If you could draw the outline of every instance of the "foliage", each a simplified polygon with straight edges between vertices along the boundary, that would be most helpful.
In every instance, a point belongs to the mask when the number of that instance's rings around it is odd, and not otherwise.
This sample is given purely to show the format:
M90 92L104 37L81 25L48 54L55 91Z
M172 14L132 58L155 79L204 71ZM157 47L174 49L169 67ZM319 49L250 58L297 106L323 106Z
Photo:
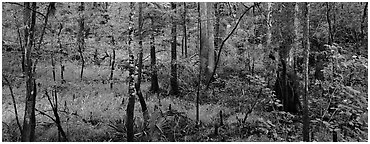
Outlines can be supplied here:
M180 15L183 11L183 3L178 3L176 15L168 2L144 2L143 7L143 74L141 87L148 107L150 118L148 126L145 127L139 103L135 103L135 120L134 127L135 141L184 141L188 142L201 141L215 142L224 141L301 141L302 119L301 114L293 114L281 111L282 103L275 96L272 84L276 78L278 54L276 52L282 47L289 46L283 40L294 39L292 26L294 8L293 3L272 3L272 42L271 49L266 49L267 13L266 3L261 3L246 13L239 26L235 24L245 8L255 4L248 2L217 2L221 8L220 21L221 40L236 26L235 31L227 41L222 49L220 63L209 89L204 91L204 84L198 85L199 63L199 35L197 2L186 2L187 14L186 24L188 35L188 57L178 54L176 63L178 67L178 80L181 93L177 96L168 96L170 71L170 48L171 38L170 34L171 18L179 25L183 25L183 19ZM57 2L55 15L49 17L43 41L38 49L33 52L33 59L38 61L35 75L38 93L36 107L37 111L36 141L58 141L58 128L46 115L53 116L52 111L44 91L56 90L58 95L58 109L62 125L70 141L112 141L116 142L127 141L125 124L126 116L124 109L127 105L128 47L128 24L129 4L120 2L87 2L81 16L78 10L80 3L70 2ZM309 99L312 141L332 141L332 131L337 132L340 141L368 141L368 102L367 89L368 85L367 38L367 16L363 14L365 6L364 2L348 3L329 3L330 9L329 18L332 22L333 44L328 44L329 29L326 3L311 3L310 22L310 84ZM24 40L23 8L21 3L4 2L2 6L2 76L9 79L14 92L20 120L23 122L25 85L21 67L22 45L20 41ZM8 85L3 82L2 113L3 141L20 141L20 133L16 124ZM148 91L151 71L149 38L152 33L155 38L156 55L160 93L153 94ZM78 28L78 19L83 16L86 29L83 33L86 44L84 55L86 62L83 80L79 80L80 65L77 42ZM45 18L40 14L45 14L49 3L40 2L37 9L36 34L37 48ZM116 50L116 64L113 77L114 85L112 91L108 88L112 51ZM199 111L201 124L196 126L196 90L199 86L201 90ZM133 48L136 59L138 51L138 25L134 25ZM313 71L319 71L318 63L323 64L323 80L315 79ZM183 29L179 27L177 43L179 54L183 35ZM56 82L53 82L51 58L54 58L56 65ZM295 53L299 60L303 49L299 43ZM61 64L64 68L64 82L61 81ZM300 69L297 69L298 81L302 83ZM138 13L135 11L134 22L138 22Z

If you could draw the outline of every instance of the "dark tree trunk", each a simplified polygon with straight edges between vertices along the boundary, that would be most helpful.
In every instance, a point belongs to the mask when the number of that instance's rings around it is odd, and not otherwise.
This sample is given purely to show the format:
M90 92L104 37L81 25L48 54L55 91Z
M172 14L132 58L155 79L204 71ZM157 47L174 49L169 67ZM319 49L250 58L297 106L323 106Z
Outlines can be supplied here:
M305 51L305 68L304 72L305 84L303 99L303 123L303 141L308 142L309 140L309 113L308 108L309 110L308 99L308 91L309 81L308 77L309 71L308 67L309 61L309 51L310 47L309 36L309 20L310 4L307 2L304 3L303 14L304 21L303 36L303 44Z
M187 56L187 35L186 20L187 11L186 6L186 2L183 2L183 6L184 10L183 15L183 25L184 35L183 33L184 37L183 35L184 40L184 44L183 46L185 54L185 59Z
M33 75L32 65L33 65L32 59L31 55L34 42L35 27L36 21L36 12L34 11L31 12L31 9L36 10L36 4L37 3L33 2L31 8L29 3L27 1L25 4L25 17L26 29L25 40L27 40L24 47L25 49L25 65L26 87L26 97L25 112L23 124L23 127L21 135L21 140L24 142L30 142L34 141L35 135L35 127L36 125L35 112L36 94L37 96L35 81Z
M129 23L129 30L128 28L129 34L129 38L128 42L129 48L129 91L129 98L126 113L127 121L126 119L127 137L127 141L129 142L133 142L134 140L134 133L133 129L134 121L134 109L136 92L134 82L136 76L137 79L137 76L135 74L135 69L134 58L132 41L133 37L134 37L133 32L134 22L133 24L134 10L134 2L130 2L130 6ZM121 101L124 102L124 100Z
M150 47L151 47L150 51L151 63L151 84L150 91L154 92L152 93L157 93L159 90L158 79L157 74L156 57L155 47L154 26L154 20L152 17L151 21L152 31L150 39Z
M135 85L136 91L139 98L139 102L140 102L143 114L144 122L144 130L145 130L149 119L149 115L145 101L145 100L142 94L140 86L141 84L142 71L143 63L143 47L142 40L143 42L142 29L143 22L142 11L142 2L139 2L139 21L138 23L139 27L138 31L139 35L139 55L138 60L139 58L138 69L138 77L137 81Z
M113 49L112 59L111 66L110 81L110 88L112 91L113 87L113 83L114 85L113 78L114 70L115 66L114 68L115 64L115 49Z
M171 50L171 69L170 86L170 94L172 95L176 95L179 93L177 77L177 56L176 52L177 42L177 34L176 29L177 25L174 17L172 17L172 24L171 33L172 37ZM176 12L176 3L172 2L171 1L171 6L174 11L175 9L175 14Z
M366 34L365 36L365 31L368 31L366 30L365 29L365 25L366 27L365 21L367 13L368 2L366 2L363 12L363 15L361 25L361 36L362 40L365 40Z
M203 65L199 64L199 68L198 83L197 90L196 107L196 125L198 126L200 122L199 119L199 110L200 96L200 92L202 73L202 66ZM200 4L198 1L197 5L198 9L197 8L198 12L198 21L199 37L198 35L199 43L199 61L201 61L202 49L201 49L203 44L202 43L202 33L201 16L200 8Z
M329 2L326 2L326 9L327 9L326 13L326 17L328 25L328 33L329 35L328 40L328 44L331 45L333 41L331 25L330 14L330 9Z
M78 21L79 26L78 39L78 48L79 48L78 50L80 55L81 63L80 79L82 80L83 76L84 66L85 66L85 62L83 54L85 48L83 47L85 47L84 34L84 8L85 10L84 2L81 2L79 7L80 19Z

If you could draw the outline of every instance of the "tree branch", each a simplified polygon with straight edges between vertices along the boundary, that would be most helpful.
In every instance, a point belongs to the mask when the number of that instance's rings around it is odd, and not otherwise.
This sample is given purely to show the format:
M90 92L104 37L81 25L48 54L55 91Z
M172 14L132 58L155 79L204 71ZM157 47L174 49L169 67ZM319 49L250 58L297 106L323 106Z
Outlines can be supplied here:
M35 110L39 112L41 114L48 117L54 122L56 123L56 120L52 117L44 112L41 111L35 108Z
M4 79L8 84L12 99L13 103L14 110L15 112L15 116L18 127L20 131L21 132L22 132L22 128L19 121L17 110L15 99L15 98L12 87L8 79L4 76L3 79L4 77Z
M12 4L17 5L22 7L26 7L24 5L14 2L5 2L5 4ZM28 9L37 13L45 18L48 18L43 14L42 13L30 8L28 8Z
M246 9L242 15L241 15L236 24L232 30L228 35L222 42L220 47L219 50L217 57L217 58L214 69L213 70L212 74L209 79L206 86L206 90L208 89L211 81L216 71L218 63L219 63L219 61L222 49L225 43L231 36L234 32L238 26L241 20L246 13L252 8L258 5L260 3L253 3L255 4Z

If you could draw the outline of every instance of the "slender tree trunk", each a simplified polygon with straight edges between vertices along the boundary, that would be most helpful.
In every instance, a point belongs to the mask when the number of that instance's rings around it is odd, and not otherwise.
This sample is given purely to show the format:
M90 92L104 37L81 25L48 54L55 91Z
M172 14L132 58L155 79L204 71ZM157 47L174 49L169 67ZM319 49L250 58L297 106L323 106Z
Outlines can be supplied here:
M151 65L151 84L150 91L154 92L152 93L157 93L159 90L158 80L157 73L156 58L155 45L155 41L154 32L155 34L154 27L154 20L152 17L151 22L151 26L152 32L150 38L150 43L151 51L150 49Z
M330 15L330 9L329 2L326 2L326 11L327 9L326 13L326 17L328 25L328 37L329 35L328 40L328 44L331 45L333 40L332 39L332 31L331 26L332 28L331 24Z
M272 4L273 3L269 2L267 4L268 9L267 7L268 11L267 9L268 12L267 15L267 49L271 51L271 48L272 34L271 30L272 24L271 18L272 14ZM270 51L269 53L271 53Z
M303 45L305 49L305 69L304 71L305 85L303 101L304 108L303 109L303 141L308 142L309 140L309 114L308 95L308 91L309 81L308 76L309 72L308 68L309 58L309 51L310 47L309 36L309 20L310 4L307 2L304 3L303 14L304 21L303 36Z
M79 26L78 39L78 48L79 48L78 50L80 55L81 63L82 67L81 65L80 78L82 81L83 75L83 74L85 62L83 54L85 48L83 47L85 47L84 34L84 8L85 10L84 2L81 2L79 8L80 19L78 21Z
M144 122L144 130L145 130L148 124L149 119L149 115L148 110L146 105L145 100L142 94L140 86L141 84L142 71L143 63L143 47L142 40L143 42L142 29L143 24L142 7L142 2L139 2L139 21L138 23L139 27L138 31L139 35L139 55L138 60L139 58L138 69L138 77L137 81L135 85L136 91L139 98L139 102L140 102L143 114Z
M215 51L218 51L221 41L222 41L220 33L220 19L221 19L220 15L220 11L218 7L219 3L220 4L219 2L215 2L214 4L215 16L214 32L214 47Z
M177 42L177 34L176 29L177 25L174 17L172 17L172 25L171 32L172 36L171 51L171 69L170 86L170 94L173 95L177 95L179 92L178 88L177 71L177 56L176 52ZM172 2L171 1L171 6L174 11L175 9L175 14L176 12L176 3Z
M199 64L199 68L198 83L197 91L196 106L196 125L198 126L200 124L199 117L199 109L200 97L200 93L202 74L202 64ZM202 45L203 47L202 38L202 32L201 15L200 8L200 4L198 1L197 5L198 9L198 20L199 36L199 59L200 63L202 59Z
M63 56L60 56L60 66L61 72L60 70L61 83L63 84L65 83L64 76L64 68L65 70L63 63ZM63 26L61 23L59 29L57 36L58 36L58 39L59 51L62 51L62 44L60 39L61 39L60 35L62 31L63 27ZM62 52L61 54L63 54Z
M26 87L26 97L25 112L23 124L23 127L21 135L21 140L24 142L30 142L34 141L35 133L36 120L35 117L35 112L36 94L37 96L36 90L35 79L34 81L32 66L33 64L31 55L34 41L35 28L36 20L36 12L34 11L31 12L31 9L36 10L36 4L37 3L33 2L31 8L29 3L27 2L23 5L25 5L25 11L24 11L26 23L26 29L25 40L28 40L27 41L24 47L25 48L24 53L25 51L25 65ZM29 14L33 14L31 16L31 18Z
M134 83L136 78L137 80L137 74L135 74L135 66L134 61L133 46L132 41L134 36L133 32L134 28L133 29L134 25L133 19L134 17L134 10L135 10L134 6L134 2L130 2L130 6L129 23L129 29L128 27L129 34L129 38L128 42L129 48L129 92L129 98L126 112L126 116L127 120L126 119L127 137L127 141L129 142L133 142L134 140L134 133L133 129L134 121L134 110L136 91ZM124 101L123 99L122 103Z
M187 18L186 17L187 13L186 2L182 3L184 4L184 26L183 24L184 30L184 41L185 53L185 57L186 59L188 54L187 49L188 51L187 41L188 37L187 39L187 33L186 22Z
M368 2L366 2L363 12L363 15L361 25L361 34L362 40L365 40L366 35L365 34L365 30L366 32L365 28L365 24L366 26L365 21L367 13Z
M299 41L300 37L300 32L299 28L300 24L299 17L300 19L299 6L299 2L297 2L295 3L294 22L294 28L295 34L294 45L295 43L293 50L294 55L300 48L300 46L299 48L301 42ZM292 62L293 66L293 70L296 71L295 59L296 59L295 57L297 56L293 55Z
M6 76L3 77L4 79L7 83L8 84L12 99L14 110L16 122L19 129L20 133L22 133L22 128L19 120L17 106L16 107L16 102L13 90L13 88L10 82L7 78Z
M113 49L112 59L111 66L110 81L110 88L112 91L113 87L113 83L114 85L113 78L114 71L115 65L115 54L116 56L115 52L116 54L115 49Z

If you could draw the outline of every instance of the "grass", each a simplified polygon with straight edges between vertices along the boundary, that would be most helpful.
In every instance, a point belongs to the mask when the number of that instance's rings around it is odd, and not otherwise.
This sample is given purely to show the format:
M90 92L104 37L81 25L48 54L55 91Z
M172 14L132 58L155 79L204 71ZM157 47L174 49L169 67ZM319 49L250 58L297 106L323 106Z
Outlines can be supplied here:
M202 103L199 107L199 118L202 124L198 127L195 126L196 116L195 91L189 91L178 97L151 94L149 90L150 82L142 82L141 88L151 117L149 123L148 136L142 135L143 120L140 104L136 98L135 109L135 123L134 130L137 141L256 141L300 141L301 123L290 123L292 118L285 114L262 111L264 106L257 106L255 111L249 114L245 124L240 122L245 116L246 112L256 98L256 90L259 90L260 84L249 83L247 89L242 85L248 85L241 79L233 79L228 81L223 91L218 90L216 94L212 94L211 90L202 94ZM57 83L52 82L52 68L49 63L38 63L36 81L39 85L36 108L53 117L50 105L45 95L45 90L51 95L52 86L57 85L58 95L58 108L63 128L71 142L108 141L126 141L125 120L128 97L128 92L126 80L127 72L118 69L114 73L115 84L111 91L109 87L108 80L110 72L108 66L87 66L84 71L83 81L79 77L80 67L75 63L67 62L64 76L66 83L61 85L60 68L56 66L56 77ZM9 90L7 86L3 86L2 109L3 133L3 141L20 141L20 134L15 121L15 117ZM56 126L50 118L36 111L36 141L58 141L58 131ZM13 87L20 120L22 125L24 111L24 102L25 86L21 79L14 79ZM316 128L314 139L318 141L330 141L330 132L323 128ZM218 128L219 135L214 135L215 127L219 122L219 114L222 110L224 125ZM270 93L263 91L264 97L260 100L261 104ZM167 115L170 108L174 112L178 113L174 115ZM162 80L160 86L168 85ZM183 82L187 81L186 77L181 77ZM7 71L12 68L4 67Z

